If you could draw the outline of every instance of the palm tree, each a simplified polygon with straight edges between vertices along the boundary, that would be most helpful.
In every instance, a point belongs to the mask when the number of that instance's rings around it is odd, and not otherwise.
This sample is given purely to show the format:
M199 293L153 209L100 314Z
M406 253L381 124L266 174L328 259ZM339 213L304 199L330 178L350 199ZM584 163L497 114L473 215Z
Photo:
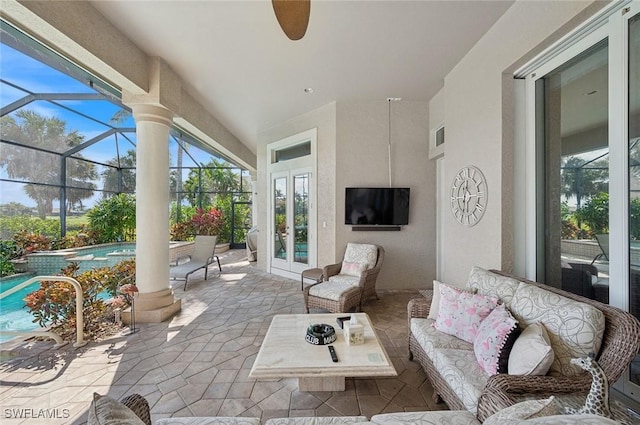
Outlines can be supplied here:
M75 131L65 133L66 122L55 117L45 117L34 111L24 109L16 112L14 116L5 116L0 119L0 132L2 139L19 143L24 146L4 145L0 159L0 166L4 167L9 178L27 181L24 189L26 194L36 202L39 217L44 219L53 210L53 201L60 198L60 156L49 152L64 153L70 148L77 146L83 142L84 136ZM76 153L75 157L81 161L70 161L78 164L68 167L66 178L76 182L81 182L85 189L74 194L72 202L77 202L92 196L95 185L89 181L96 178L95 164L83 161L82 155ZM39 149L29 149L30 146Z

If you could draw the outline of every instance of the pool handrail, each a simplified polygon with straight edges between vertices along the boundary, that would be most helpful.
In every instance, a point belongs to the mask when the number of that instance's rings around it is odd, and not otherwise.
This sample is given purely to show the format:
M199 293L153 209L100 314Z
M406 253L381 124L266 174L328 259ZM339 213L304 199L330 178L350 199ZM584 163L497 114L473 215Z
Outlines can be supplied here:
M76 279L65 276L37 276L27 280L4 292L0 293L0 300L38 281L60 281L72 284L75 292L76 306L76 342L72 345L75 347L81 347L85 345L83 330L84 326L83 315L83 293L82 288ZM51 331L37 332L31 331L4 331L0 330L0 333L6 333L37 336L48 336L54 339L57 343L56 348L64 344L59 336Z

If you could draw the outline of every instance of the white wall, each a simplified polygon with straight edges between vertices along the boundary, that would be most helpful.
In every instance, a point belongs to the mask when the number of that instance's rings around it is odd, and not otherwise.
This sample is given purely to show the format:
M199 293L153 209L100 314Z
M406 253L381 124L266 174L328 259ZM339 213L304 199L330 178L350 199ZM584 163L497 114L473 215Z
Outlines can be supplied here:
M318 131L318 209L318 266L338 262L342 258L347 241L381 244L387 252L377 286L381 289L423 288L430 286L435 276L435 162L428 160L428 106L426 102L401 102L392 104L392 181L394 186L411 187L410 224L398 232L353 232L350 226L344 225L344 188L348 186L388 186L388 101L383 100L371 102L343 102L330 104L262 132L258 136L258 202L260 212L258 222L259 229L266 229L266 197L268 186L266 148L267 144L315 127ZM266 252L267 232L261 232L259 238L259 251ZM266 257L259 255L259 268L266 268ZM327 222L326 229L321 223Z
M388 101L382 100L367 102L339 102L337 106L337 123L336 234L336 251L340 259L347 242L362 242L379 244L385 248L386 255L377 283L379 289L423 288L431 285L436 273L436 204L435 199L436 163L428 159L428 104L424 102L414 102L404 101L391 103L392 185L396 187L409 187L411 191L409 225L403 227L401 231L352 231L350 226L344 225L344 187L371 186L387 187L389 183L388 129L389 122Z
M446 127L444 186L449 187L456 172L463 166L475 165L485 174L488 184L488 206L483 218L476 226L469 228L458 224L451 214L444 214L442 222L443 279L454 284L466 283L469 270L474 265L511 271L513 264L513 168L513 87L512 74L516 67L558 38L605 3L579 2L539 2L517 1L445 78L444 106Z
M269 185L267 170L267 152L266 148L268 144L313 128L317 128L317 173L316 177L318 234L318 256L317 263L319 267L334 262L335 256L335 186L336 164L335 157L336 135L336 103L331 103L322 107L259 133L257 140L257 195L258 215L257 224L259 229L258 244L258 267L266 270L267 264L266 258L267 238L267 200ZM326 221L326 227L321 226Z

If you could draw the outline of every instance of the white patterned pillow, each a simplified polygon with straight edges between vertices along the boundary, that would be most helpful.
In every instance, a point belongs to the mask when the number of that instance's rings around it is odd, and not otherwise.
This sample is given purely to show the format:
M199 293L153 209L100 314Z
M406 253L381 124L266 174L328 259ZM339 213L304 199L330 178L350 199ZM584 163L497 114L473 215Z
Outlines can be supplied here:
M440 284L440 305L438 315L435 324L436 330L455 336L468 342L473 343L476 337L481 323L498 304L498 300L494 298L468 292L444 284Z
M506 373L508 364L509 355L512 346L520 332L517 321L513 317L504 305L498 305L481 323L474 344L474 352L479 364L485 372L490 375L494 375L498 373Z
M351 243L350 241L347 245L343 260L347 262L364 264L367 265L367 269L371 269L376 265L378 253L377 245L367 244Z
M535 418L555 415L559 413L559 409L553 396L547 399L541 400L530 400L518 403L501 410L490 416L483 422L483 425L512 425L515 420L525 420Z
M575 376L584 372L580 368L570 363L572 358L585 357L591 352L598 353L600 348L605 326L605 318L603 313L593 306L567 298L531 284L522 284L517 290L510 307L512 314L524 326L537 322L545 325L555 357L549 371L551 375Z

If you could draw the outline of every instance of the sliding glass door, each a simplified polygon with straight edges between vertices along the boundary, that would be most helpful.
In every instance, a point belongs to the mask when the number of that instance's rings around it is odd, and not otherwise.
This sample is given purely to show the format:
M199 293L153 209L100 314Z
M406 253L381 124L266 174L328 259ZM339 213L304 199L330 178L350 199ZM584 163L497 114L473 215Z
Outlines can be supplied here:
M527 218L527 275L547 284L627 310L640 319L640 2L636 1L610 11L579 38L569 39L542 63L522 72L526 81L528 150L527 169L536 170L527 176L528 199L536 213ZM615 388L640 402L640 355Z

